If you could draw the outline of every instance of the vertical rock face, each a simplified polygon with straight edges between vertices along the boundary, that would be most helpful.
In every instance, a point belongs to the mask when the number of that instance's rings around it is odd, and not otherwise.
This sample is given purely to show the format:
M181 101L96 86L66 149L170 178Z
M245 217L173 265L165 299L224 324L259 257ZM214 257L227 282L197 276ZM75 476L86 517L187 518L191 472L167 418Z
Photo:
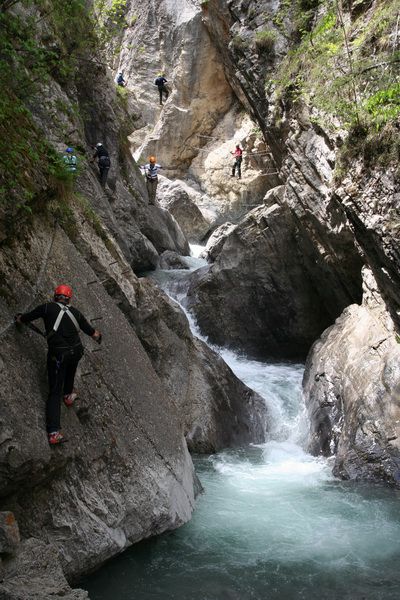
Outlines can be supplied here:
M134 319L136 331L151 359L153 366L177 404L179 413L183 418L184 430L189 449L194 452L203 452L212 453L225 447L232 447L253 442L258 443L264 442L268 419L265 403L261 397L238 380L223 360L202 341L192 336L187 320L178 306L161 292L149 281L142 281L137 301L138 309Z
M85 340L86 350L76 382L81 397L72 409L62 409L62 426L68 441L60 447L49 448L44 426L45 366L45 345L42 338L25 332L17 333L12 326L3 331L0 359L2 380L1 393L2 414L1 477L0 487L1 505L14 512L23 538L35 537L44 539L59 549L66 575L76 575L92 568L137 540L176 527L189 519L193 506L193 468L183 437L181 422L175 406L155 372L148 357L128 321L96 279L96 275L61 230L56 230L41 281L41 290L51 291L60 276L71 284L75 292L76 304L89 319L100 318L104 341L100 351L94 352L92 340ZM1 269L14 284L12 290L19 308L35 294L33 285L47 252L49 231L33 228L30 240L1 254ZM7 325L7 310L2 300L2 328Z
M353 165L348 174L335 191L337 196L344 206L349 219L353 225L356 238L363 250L367 259L394 323L400 327L400 244L399 240L400 220L400 199L399 174L395 164L385 169L373 166L358 159Z
M202 23L201 9L188 0L176 2L162 1L155 4L130 0L127 20L134 19L134 26L126 30L122 44L121 63L128 77L128 87L141 90L138 105L147 124L156 124L150 135L143 141L143 131L137 132L132 138L141 155L156 154L158 161L171 172L184 172L193 157L197 155L197 148L200 144L198 134L210 134L215 126L231 105L233 96L224 74L218 55ZM161 72L165 73L171 93L163 108L159 106L159 95L153 79ZM139 51L132 53L132 46Z
M388 482L400 486L400 348L392 321L379 294L378 288L370 270L364 270L364 298L361 306L353 305L347 308L333 326L326 331L313 347L307 360L304 382L305 395L311 420L311 449L315 454L336 455L334 473L346 479L363 479Z

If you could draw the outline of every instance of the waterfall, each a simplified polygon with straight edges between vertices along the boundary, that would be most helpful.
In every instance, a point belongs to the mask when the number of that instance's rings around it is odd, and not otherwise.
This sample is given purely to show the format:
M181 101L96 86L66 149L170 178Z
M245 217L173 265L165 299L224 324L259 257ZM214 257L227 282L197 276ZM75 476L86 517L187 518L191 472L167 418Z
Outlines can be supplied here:
M329 460L306 453L307 421L301 391L302 365L265 363L248 359L231 351L214 347L238 376L265 399L269 413L268 438L266 443L194 458L196 470L205 489L191 521L175 532L141 543L127 551L81 585L89 590L92 600L129 600L136 598L143 600L338 600L397 600L400 596L400 584L397 567L400 556L400 513L399 492L382 487L339 481L332 476ZM168 294L183 305L188 271L155 272L154 277ZM205 264L199 257L184 258L192 270ZM189 313L188 318L195 335L202 336Z

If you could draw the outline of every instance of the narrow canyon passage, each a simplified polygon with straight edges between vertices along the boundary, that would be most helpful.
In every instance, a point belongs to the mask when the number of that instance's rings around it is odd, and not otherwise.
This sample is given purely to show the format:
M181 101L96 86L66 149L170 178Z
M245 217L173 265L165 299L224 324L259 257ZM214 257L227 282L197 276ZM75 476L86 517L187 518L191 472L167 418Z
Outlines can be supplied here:
M400 519L399 492L379 486L341 481L333 477L329 460L310 456L306 451L308 425L301 392L303 365L261 363L220 348L220 353L238 377L266 399L268 430L266 443L194 458L196 470L204 489L197 502L197 508L191 521L177 531L140 543L109 563L81 584L90 594L91 600L171 600L318 599L398 599L400 592L400 584L397 567L400 556ZM156 277L162 287L170 294L182 300L187 271L157 271ZM202 265L200 260L191 257L188 261L193 269ZM200 334L189 314L194 333Z

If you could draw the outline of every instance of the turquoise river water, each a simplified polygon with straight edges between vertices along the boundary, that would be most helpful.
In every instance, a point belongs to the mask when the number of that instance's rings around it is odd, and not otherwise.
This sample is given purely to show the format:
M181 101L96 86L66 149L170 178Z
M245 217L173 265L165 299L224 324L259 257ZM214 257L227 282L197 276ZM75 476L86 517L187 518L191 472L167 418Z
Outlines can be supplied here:
M400 600L400 492L383 487L339 481L332 476L329 460L310 456L306 451L307 423L301 392L302 365L260 363L222 350L222 356L240 378L264 397L268 408L268 440L265 444L221 452L211 456L194 457L195 467L204 488L191 521L176 531L138 544L111 561L79 585L89 592L91 600L320 600Z

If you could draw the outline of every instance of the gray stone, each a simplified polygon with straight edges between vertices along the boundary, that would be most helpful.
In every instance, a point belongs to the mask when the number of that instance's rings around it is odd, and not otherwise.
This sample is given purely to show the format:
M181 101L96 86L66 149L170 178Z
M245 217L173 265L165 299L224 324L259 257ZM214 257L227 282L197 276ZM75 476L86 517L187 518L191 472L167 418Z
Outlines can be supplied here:
M15 518L13 513L8 511L2 511L0 514L0 554L14 554L16 551L20 542L20 536L19 532L18 525Z
M66 579L60 564L58 553L55 547L46 544L39 539L31 538L23 542L17 556L4 562L2 578L0 585L0 599L5 600L52 600L56 597L61 597L67 600L84 600L90 598L85 590L77 589L71 589Z
M187 264L183 258L175 252L171 251L166 251L161 254L159 264L160 268L165 270L178 269L187 269L189 268Z
M304 382L305 397L311 420L311 434L310 449L314 454L335 455L334 474L347 479L367 480L385 482L400 486L400 349L392 322L379 293L371 271L364 269L365 292L362 306L354 305L347 308L332 327L328 329L314 345L307 360Z
M165 178L161 178L158 188L158 195L161 206L167 209L174 217L189 241L194 242L199 242L205 237L210 227L210 223L206 219L194 201L200 202L201 195L183 182L178 180L172 181Z
M254 208L235 228L228 227L226 235L219 238L213 253L215 261L206 272L200 271L194 274L188 297L189 306L195 314L200 327L214 343L242 349L254 356L267 357L304 358L313 342L349 302L351 296L337 273L323 255L319 257L319 265L305 253L305 246L308 242L305 233L300 231L292 212L285 203ZM318 277L325 268L325 282ZM331 284L327 290L328 280Z

